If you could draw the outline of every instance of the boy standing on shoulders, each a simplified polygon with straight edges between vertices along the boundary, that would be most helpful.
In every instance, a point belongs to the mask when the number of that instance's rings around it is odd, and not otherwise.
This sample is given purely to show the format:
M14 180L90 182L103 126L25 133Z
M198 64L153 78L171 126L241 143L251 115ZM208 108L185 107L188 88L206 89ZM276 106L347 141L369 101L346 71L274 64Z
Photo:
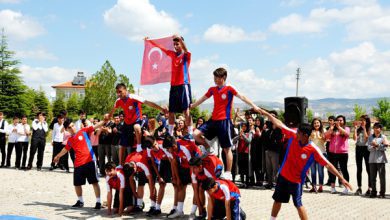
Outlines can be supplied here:
M73 149L75 153L74 170L74 180L73 182L78 199L76 203L71 207L76 208L81 208L84 206L84 202L82 194L82 185L85 185L87 179L89 184L92 184L95 193L96 199L96 204L94 209L101 209L100 188L98 182L97 172L96 165L96 158L94 153L89 139L88 134L93 131L97 128L102 126L104 122L102 121L96 125L83 128L76 133L76 127L73 122L65 121L63 125L64 127L71 135L68 140L66 146L54 157L53 161L56 165L62 156L66 154L70 149Z
M192 120L190 116L190 105L192 102L191 90L190 81L189 68L191 60L191 53L187 50L183 36L173 35L173 41L174 51L169 50L165 48L161 45L156 44L154 41L150 41L153 45L159 48L168 56L172 59L171 85L169 99L169 122L168 129L170 135L173 135L174 126L175 122L175 113L183 113L188 130L188 134L193 134L192 124ZM146 41L149 38L145 38Z
M274 202L271 215L271 220L276 219L282 203L288 203L291 195L295 206L301 219L308 219L307 213L302 203L302 185L304 184L307 170L309 169L311 164L314 160L321 165L326 167L329 171L338 177L346 188L352 189L351 185L346 181L333 165L325 158L318 147L308 139L312 132L311 125L306 123L300 124L297 131L292 130L286 126L279 120L261 108L258 112L268 117L268 118L274 125L282 130L282 132L288 140L288 144L285 157L279 170L279 175L273 196Z
M203 136L206 136L210 140L217 136L220 144L225 154L227 163L226 166L226 171L224 175L225 178L231 180L232 178L231 172L233 160L233 155L231 149L233 145L232 140L233 123L232 125L231 115L233 107L233 97L236 96L250 106L256 111L258 108L253 102L243 95L238 92L233 86L226 85L227 71L223 68L218 68L213 72L214 76L215 87L211 87L204 96L191 105L191 109L196 107L212 96L214 97L214 106L211 119L205 123L199 128L195 130L194 135L195 140L200 144L208 148L211 148Z

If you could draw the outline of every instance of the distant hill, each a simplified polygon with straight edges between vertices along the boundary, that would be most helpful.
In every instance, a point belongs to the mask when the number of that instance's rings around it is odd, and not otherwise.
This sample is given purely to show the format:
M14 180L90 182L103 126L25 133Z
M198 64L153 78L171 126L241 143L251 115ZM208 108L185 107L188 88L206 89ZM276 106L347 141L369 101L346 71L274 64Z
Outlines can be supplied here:
M372 107L376 107L378 99L383 99L383 97L381 98L353 99L329 98L313 100L309 100L309 108L313 110L315 116L325 118L327 113L331 113L335 115L339 115L340 114L345 115L348 119L354 116L353 112L353 108L355 104L357 104L362 107L366 109L367 113L372 113ZM269 102L255 101L256 105L269 109L284 110L284 103L276 102ZM203 104L199 107L203 110L207 110L211 112L213 108L213 102L208 104ZM234 103L234 108L246 109L248 106L242 103ZM386 98L390 100L390 97L384 97Z

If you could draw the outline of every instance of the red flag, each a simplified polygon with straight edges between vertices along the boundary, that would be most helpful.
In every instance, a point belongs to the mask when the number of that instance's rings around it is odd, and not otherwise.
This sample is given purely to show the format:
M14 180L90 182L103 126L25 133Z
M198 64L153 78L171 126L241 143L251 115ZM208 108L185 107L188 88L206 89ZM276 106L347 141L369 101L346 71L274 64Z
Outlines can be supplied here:
M165 37L167 38L153 39L149 39L144 42L145 46L142 66L141 75L141 80L140 85L148 85L162 83L166 82L170 82L171 78L171 71L172 59L164 53L160 47L169 50L173 51L174 50L172 41L172 37Z

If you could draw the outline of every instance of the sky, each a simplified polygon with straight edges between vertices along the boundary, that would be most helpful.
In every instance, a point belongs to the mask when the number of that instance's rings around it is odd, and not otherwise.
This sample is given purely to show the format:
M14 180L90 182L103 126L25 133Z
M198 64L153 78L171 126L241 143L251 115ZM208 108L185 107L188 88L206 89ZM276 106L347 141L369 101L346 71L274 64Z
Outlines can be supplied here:
M196 99L201 97L209 87L214 85L212 72L219 67L225 67L228 71L228 83L235 86L240 93L255 101L270 101L283 102L284 97L295 96L297 67L301 69L299 84L299 96L305 96L310 99L333 98L368 98L390 96L390 2L370 0L292 0L270 1L246 0L236 1L230 0L198 1L180 0L161 1L153 0L107 0L103 1L89 0L78 1L74 0L0 0L0 27L4 28L9 44L9 49L16 52L15 57L21 61L20 68L24 82L29 86L36 89L42 88L49 97L56 95L50 86L72 80L78 71L82 71L89 77L100 69L106 60L110 61L116 72L127 75L141 96L152 101L168 100L170 83L144 86L139 85L144 46L143 37L158 38L179 34L184 37L187 47L192 54L190 70L192 92Z

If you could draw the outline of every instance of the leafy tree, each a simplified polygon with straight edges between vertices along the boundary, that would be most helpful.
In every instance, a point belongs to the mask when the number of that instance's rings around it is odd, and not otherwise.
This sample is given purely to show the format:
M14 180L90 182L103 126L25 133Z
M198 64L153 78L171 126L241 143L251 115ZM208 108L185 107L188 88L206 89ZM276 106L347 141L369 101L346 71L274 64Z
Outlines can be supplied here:
M61 112L59 111L66 110L65 96L64 93L60 93L58 94L57 94L56 98L52 104L52 110L53 116L56 116Z
M5 115L9 117L16 114L24 114L28 113L26 103L23 101L26 101L25 92L27 88L24 84L20 76L20 71L17 66L19 63L19 61L13 58L15 53L12 51L8 50L8 45L6 37L3 28L2 32L0 46L0 109Z
M128 85L129 92L133 92L133 86L129 83L129 79L125 75L121 75L117 76L115 70L111 65L108 59L103 65L100 70L96 72L86 84L85 97L82 106L84 110L86 110L89 115L95 114L96 115L102 115L110 111L116 99L116 94L115 87L117 83L122 82Z
M312 119L313 121L314 115L313 110L308 108L306 112L307 120L308 118L308 123L311 123Z
M32 90L34 95L34 100L32 104L32 110L31 114L35 116L37 112L43 112L49 116L52 116L51 115L49 109L49 105L50 105L49 101L45 94L45 92L41 89L37 91L36 90ZM52 117L48 117L50 118Z
M384 126L387 128L389 128L390 124L390 101L387 99L381 99L377 101L378 107L372 107L373 115L378 118L383 125Z
M360 106L357 104L355 104L353 108L353 111L355 114L354 120L356 121L360 119L361 116L367 114L366 111L366 109L361 106Z
M77 93L72 93L72 94L67 101L66 106L67 111L69 116L69 118L77 118L78 112L79 111L81 107L80 103L80 99Z
M132 84L131 85L129 79L126 75L120 74L119 73L118 79L118 83L122 83L125 84L129 93L133 93L135 92L134 88Z

